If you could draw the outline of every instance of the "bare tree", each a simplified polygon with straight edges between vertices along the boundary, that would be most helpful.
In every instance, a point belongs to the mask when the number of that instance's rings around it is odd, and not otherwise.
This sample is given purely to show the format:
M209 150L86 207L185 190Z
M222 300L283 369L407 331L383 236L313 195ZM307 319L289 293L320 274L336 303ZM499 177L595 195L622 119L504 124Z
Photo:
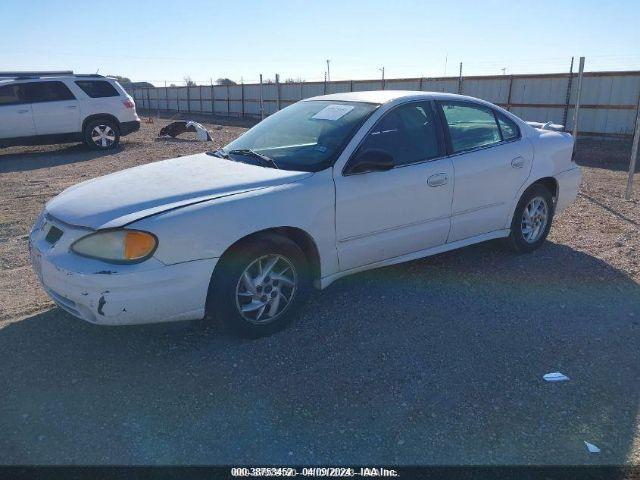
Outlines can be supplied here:
M185 76L183 79L186 86L191 87L196 85L195 81L192 80L190 76Z

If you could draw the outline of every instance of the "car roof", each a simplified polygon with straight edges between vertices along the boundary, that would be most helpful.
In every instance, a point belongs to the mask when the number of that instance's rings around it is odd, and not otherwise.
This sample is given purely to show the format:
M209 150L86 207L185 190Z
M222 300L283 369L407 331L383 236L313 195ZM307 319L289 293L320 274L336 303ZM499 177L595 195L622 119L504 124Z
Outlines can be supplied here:
M429 100L434 99L465 100L482 101L476 98L448 93L434 92L428 92L404 90L375 90L373 91L365 91L337 93L313 97L303 100L304 101L315 101L320 100L337 101L360 102L382 104L388 103L403 99L409 100L416 99L422 99Z
M13 77L0 77L0 85L7 84L14 82L31 81L44 81L55 80L72 79L77 80L77 79L100 80L116 80L113 78L107 77L97 74L63 74L59 75L28 75Z

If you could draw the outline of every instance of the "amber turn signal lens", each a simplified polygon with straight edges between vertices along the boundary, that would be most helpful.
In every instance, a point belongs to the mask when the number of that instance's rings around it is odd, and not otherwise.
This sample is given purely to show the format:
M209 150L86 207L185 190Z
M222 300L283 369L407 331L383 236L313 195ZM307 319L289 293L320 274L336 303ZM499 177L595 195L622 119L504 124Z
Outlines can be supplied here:
M150 254L155 249L157 241L153 235L139 231L127 231L124 244L124 255L127 260L134 260L142 258Z

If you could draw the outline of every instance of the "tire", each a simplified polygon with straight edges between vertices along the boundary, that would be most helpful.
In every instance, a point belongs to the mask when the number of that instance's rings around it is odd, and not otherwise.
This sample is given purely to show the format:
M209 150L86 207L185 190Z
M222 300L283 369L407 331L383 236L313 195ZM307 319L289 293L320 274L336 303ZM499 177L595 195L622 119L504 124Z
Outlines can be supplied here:
M523 194L515 210L511 225L511 232L508 238L508 243L513 250L519 253L529 253L539 248L544 242L550 230L553 219L554 211L554 204L552 195L546 187L540 184L532 184ZM528 215L529 221L525 215L525 211ZM535 213L532 218L531 212Z
M207 297L206 310L208 318L220 319L225 326L237 335L248 338L257 338L275 333L290 324L299 308L304 304L310 293L312 285L308 262L304 253L297 244L285 237L273 234L260 236L242 243L223 255L212 276ZM265 276L270 266L270 273Z
M92 150L107 150L115 148L119 144L120 136L120 132L118 124L113 120L106 118L97 119L89 121L85 126L83 132L84 143Z

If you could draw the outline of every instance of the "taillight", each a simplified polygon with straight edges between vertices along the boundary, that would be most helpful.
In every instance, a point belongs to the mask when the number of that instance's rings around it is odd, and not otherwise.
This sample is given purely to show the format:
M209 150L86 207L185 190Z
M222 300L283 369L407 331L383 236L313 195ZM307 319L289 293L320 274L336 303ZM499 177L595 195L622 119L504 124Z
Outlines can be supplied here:
M132 100L126 99L127 100L123 100L123 105L127 108L135 108L135 104Z

